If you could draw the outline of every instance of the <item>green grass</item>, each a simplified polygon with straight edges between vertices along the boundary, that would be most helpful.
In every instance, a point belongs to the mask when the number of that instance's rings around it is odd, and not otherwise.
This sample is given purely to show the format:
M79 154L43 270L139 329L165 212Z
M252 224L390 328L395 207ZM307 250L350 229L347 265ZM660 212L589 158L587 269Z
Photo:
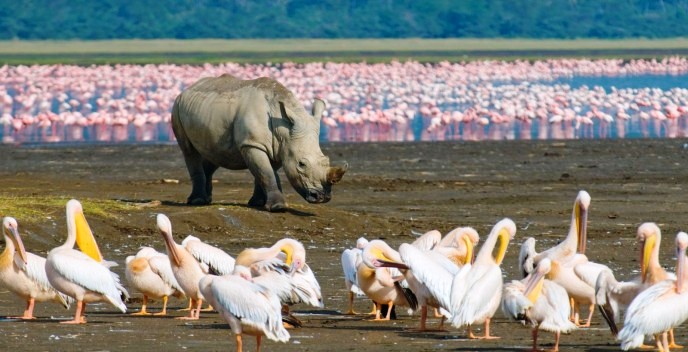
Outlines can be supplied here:
M206 62L213 63L232 61L241 63L274 62L302 62L325 61L348 62L387 62L393 60L415 60L423 62L460 61L483 59L539 59L552 57L631 58L646 58L673 55L688 55L688 38L655 40L636 39L628 40L586 40L472 39L338 39L230 40L209 39L195 40L128 40L92 41L0 41L0 64L49 64L58 63L81 64L105 64L128 63L138 64L155 63L201 64Z
M57 217L64 217L66 203L71 198L63 197L53 197L47 196L35 197L27 196L17 197L4 195L0 195L0 217L9 216L13 217L21 223L33 223L44 221L46 216ZM114 200L86 199L80 199L86 217L93 216L107 219L116 218L118 213L129 211L136 209L134 205L129 204Z

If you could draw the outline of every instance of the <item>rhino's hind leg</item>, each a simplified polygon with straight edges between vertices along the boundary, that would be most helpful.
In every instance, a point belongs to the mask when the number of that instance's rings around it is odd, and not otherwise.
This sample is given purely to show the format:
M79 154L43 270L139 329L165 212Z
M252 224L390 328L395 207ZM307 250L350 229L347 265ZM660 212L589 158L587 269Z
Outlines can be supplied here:
M192 191L187 200L187 204L192 205L209 205L212 199L206 189L206 185L212 181L206 179L206 173L204 169L204 160L194 149L192 154L184 152L184 156L187 167L192 183Z
M278 184L279 180L276 173L273 169L266 153L258 149L249 147L242 149L243 157L255 179L254 193L249 202L249 206L263 206L269 211L273 212L286 210L286 202Z
M212 188L213 190L212 181L212 177L214 172L220 167L204 159L202 163L205 177L205 191L207 203L205 204L210 204L212 201Z

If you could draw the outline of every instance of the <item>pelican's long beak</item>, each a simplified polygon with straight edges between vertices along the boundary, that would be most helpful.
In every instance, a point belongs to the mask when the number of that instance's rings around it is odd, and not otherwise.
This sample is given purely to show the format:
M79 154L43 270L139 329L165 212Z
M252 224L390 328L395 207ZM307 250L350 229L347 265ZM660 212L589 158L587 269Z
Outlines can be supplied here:
M80 250L87 255L98 262L102 262L103 258L90 228L82 211L76 211L74 215L76 234L76 243Z
M531 276L527 283L526 288L524 294L533 304L536 302L540 295L544 284L544 280L545 274L540 272L536 270Z
M507 248L510 241L510 233L506 228L502 228L499 233L498 237L499 245L497 255L495 258L496 265L501 265L506 253Z
M296 264L293 257L293 249L291 246L285 245L280 248L280 252L284 253L286 258L285 259L285 263L289 268L290 272L292 272L296 270L297 269L295 264Z
M585 254L586 249L587 233L587 226L588 210L580 204L577 208L576 217L578 234L578 252L581 254Z
M389 267L401 269L406 270L410 269L409 268L406 264L393 261L385 259L376 258L375 260L374 258L373 264L377 267Z
M464 235L463 240L464 241L466 248L466 254L463 265L469 264L467 263L473 264L475 260L474 246L471 240L471 239Z
M167 248L169 256L174 265L178 267L181 265L181 260L179 256L178 251L177 245L174 241L171 234L166 231L162 230L161 229L161 233L165 241Z
M677 255L677 265L676 274L677 278L676 283L676 293L681 294L683 290L684 278L685 269L686 253L686 247L679 247Z
M14 243L17 251L20 257L25 265L28 264L27 256L23 242L16 227L13 226L9 228L11 233L12 233L12 240Z
M647 277L647 271L649 264L650 258L656 242L656 236L651 236L643 241L643 247L641 251L641 279L644 284Z

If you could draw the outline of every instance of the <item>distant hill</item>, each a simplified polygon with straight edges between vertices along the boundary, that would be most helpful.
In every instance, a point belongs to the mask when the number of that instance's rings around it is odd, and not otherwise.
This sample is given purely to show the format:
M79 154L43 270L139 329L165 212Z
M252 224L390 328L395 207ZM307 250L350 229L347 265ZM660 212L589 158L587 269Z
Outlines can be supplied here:
M0 0L0 39L68 39L235 38L449 38L453 37L490 38L661 38L688 36L688 0L369 0L100 0Z

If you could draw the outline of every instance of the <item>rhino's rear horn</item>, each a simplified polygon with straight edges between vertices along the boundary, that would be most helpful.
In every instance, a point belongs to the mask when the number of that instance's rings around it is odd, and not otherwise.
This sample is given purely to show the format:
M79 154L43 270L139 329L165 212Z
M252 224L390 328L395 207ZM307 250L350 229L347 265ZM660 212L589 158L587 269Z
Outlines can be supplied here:
M331 184L335 184L339 182L343 176L344 174L348 169L348 163L345 163L343 167L330 167L327 174L327 181Z
M312 115L318 120L320 120L324 111L326 107L326 103L321 99L317 98L315 98L312 108Z

